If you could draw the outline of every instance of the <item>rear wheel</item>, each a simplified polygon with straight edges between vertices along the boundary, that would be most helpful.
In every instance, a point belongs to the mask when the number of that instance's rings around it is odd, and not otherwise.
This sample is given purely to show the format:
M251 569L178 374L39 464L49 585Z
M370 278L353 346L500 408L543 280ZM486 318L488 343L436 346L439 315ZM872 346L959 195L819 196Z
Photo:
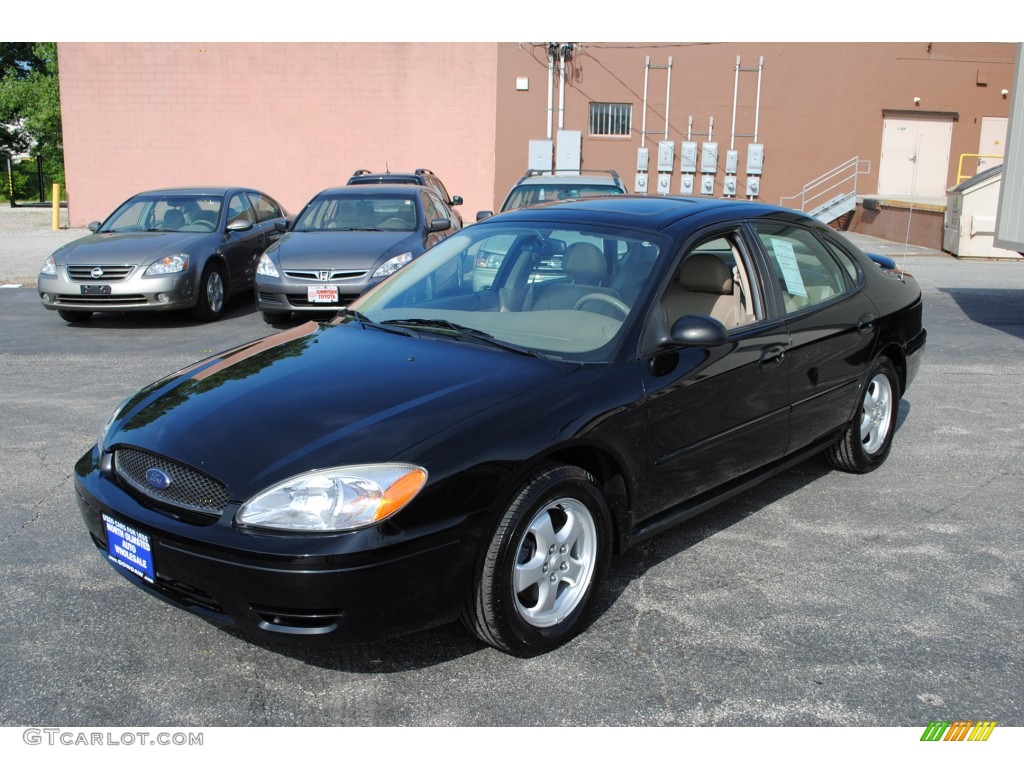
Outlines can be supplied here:
M833 465L842 470L854 473L865 473L874 470L884 462L890 451L894 435L900 397L898 374L888 358L881 357L876 361L862 395L859 409L840 441L828 451L828 458Z
M89 321L93 313L90 311L58 310L59 316L68 323L77 323Z
M210 263L205 267L200 281L197 305L190 311L194 319L202 321L213 321L218 319L222 316L226 302L226 292L224 279L221 269L217 264Z
M609 507L591 475L576 466L548 465L540 470L519 489L496 528L475 581L472 598L464 617L464 624L483 641L512 655L529 656L548 651L573 638L584 628L592 612L605 576L611 554L611 525Z

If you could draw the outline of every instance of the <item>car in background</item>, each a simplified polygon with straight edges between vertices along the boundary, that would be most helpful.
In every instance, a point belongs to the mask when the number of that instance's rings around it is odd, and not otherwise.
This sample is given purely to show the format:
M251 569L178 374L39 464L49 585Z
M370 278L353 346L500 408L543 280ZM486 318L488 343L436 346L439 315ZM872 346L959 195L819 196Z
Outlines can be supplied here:
M191 187L148 191L133 196L116 209L105 221L89 223L91 234L62 246L44 261L38 280L38 291L44 308L57 311L66 322L85 322L97 311L133 312L190 309L195 320L210 321L221 317L230 297L252 289L257 263L262 253L280 237L289 220L281 206L266 193L246 187Z
M388 172L376 173L366 169L356 170L347 182L350 185L377 184L415 184L431 188L440 198L451 211L453 221L457 222L460 230L464 223L460 214L454 208L463 204L463 198L457 195L451 196L438 176L429 169L418 168L411 173Z
M420 255L427 249L460 229L451 211L431 189L425 186L377 184L371 187L355 185L326 189L314 197L300 212L291 229L260 256L255 281L256 304L268 324L286 322L293 313L334 312Z
M626 194L627 190L615 170L582 170L573 175L561 174L531 169L513 185L498 212L503 212L548 202L601 196ZM479 211L476 217L478 221L493 216L493 211Z
M920 368L926 340L921 289L912 278L882 269L838 233L807 215L755 202L628 195L518 209L467 227L432 248L324 323L309 322L200 361L140 391L120 405L74 469L75 497L93 544L119 573L152 596L260 639L324 644L362 642L460 619L481 641L520 657L549 651L583 631L599 606L612 557L818 453L850 473L868 473L885 463L897 433L901 400ZM479 290L467 276L480 243L504 255L493 285ZM561 274L553 278L547 265L558 254ZM197 438L196 424L216 425Z

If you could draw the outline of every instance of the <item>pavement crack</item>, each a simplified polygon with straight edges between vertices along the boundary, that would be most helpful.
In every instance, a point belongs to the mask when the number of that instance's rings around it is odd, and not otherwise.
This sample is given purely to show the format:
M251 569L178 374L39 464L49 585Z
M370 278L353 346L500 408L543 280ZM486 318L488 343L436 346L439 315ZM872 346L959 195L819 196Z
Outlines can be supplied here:
M4 545L19 535L26 529L40 520L44 512L50 505L56 496L64 491L64 487L73 476L73 473L67 473L53 489L31 507L31 514L29 518L19 526L12 531L0 538L0 546Z

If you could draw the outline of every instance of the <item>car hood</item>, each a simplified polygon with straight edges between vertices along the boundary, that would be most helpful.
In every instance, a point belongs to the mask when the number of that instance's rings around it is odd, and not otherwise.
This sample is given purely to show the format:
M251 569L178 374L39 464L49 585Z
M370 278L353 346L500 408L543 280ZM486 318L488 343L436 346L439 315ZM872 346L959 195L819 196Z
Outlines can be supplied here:
M226 484L233 500L244 501L269 485L308 470L351 464L384 462L441 431L507 399L570 374L580 366L435 336L407 336L356 323L322 324L310 322L196 363L142 390L122 406L105 439L107 450L126 444L196 467Z
M414 241L417 237L415 232L371 231L319 231L315 232L290 232L283 236L270 252L284 269L315 269L325 267L368 268L374 265L380 258L405 240Z
M53 255L55 260L74 265L106 265L141 264L182 252L188 252L200 242L219 238L208 233L150 232L134 232L130 233L96 233L76 240L57 250Z

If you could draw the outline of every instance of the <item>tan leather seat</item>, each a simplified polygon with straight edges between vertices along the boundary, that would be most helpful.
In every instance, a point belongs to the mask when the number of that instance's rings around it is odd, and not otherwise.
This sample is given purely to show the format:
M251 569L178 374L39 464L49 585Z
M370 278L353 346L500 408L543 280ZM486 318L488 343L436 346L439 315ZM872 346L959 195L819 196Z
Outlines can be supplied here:
M607 278L607 263L603 252L596 246L590 243L581 242L570 245L563 256L563 267L567 279L562 281L537 284L530 308L534 310L553 309L573 309L579 299L588 294L599 293L616 296L616 292L603 285ZM616 316L621 318L621 314L612 309Z
M662 301L669 328L680 317L687 315L701 315L713 317L729 328L739 325L740 319L737 315L737 303L734 295L733 272L722 260L711 254L695 253L687 258L678 270L676 277Z

